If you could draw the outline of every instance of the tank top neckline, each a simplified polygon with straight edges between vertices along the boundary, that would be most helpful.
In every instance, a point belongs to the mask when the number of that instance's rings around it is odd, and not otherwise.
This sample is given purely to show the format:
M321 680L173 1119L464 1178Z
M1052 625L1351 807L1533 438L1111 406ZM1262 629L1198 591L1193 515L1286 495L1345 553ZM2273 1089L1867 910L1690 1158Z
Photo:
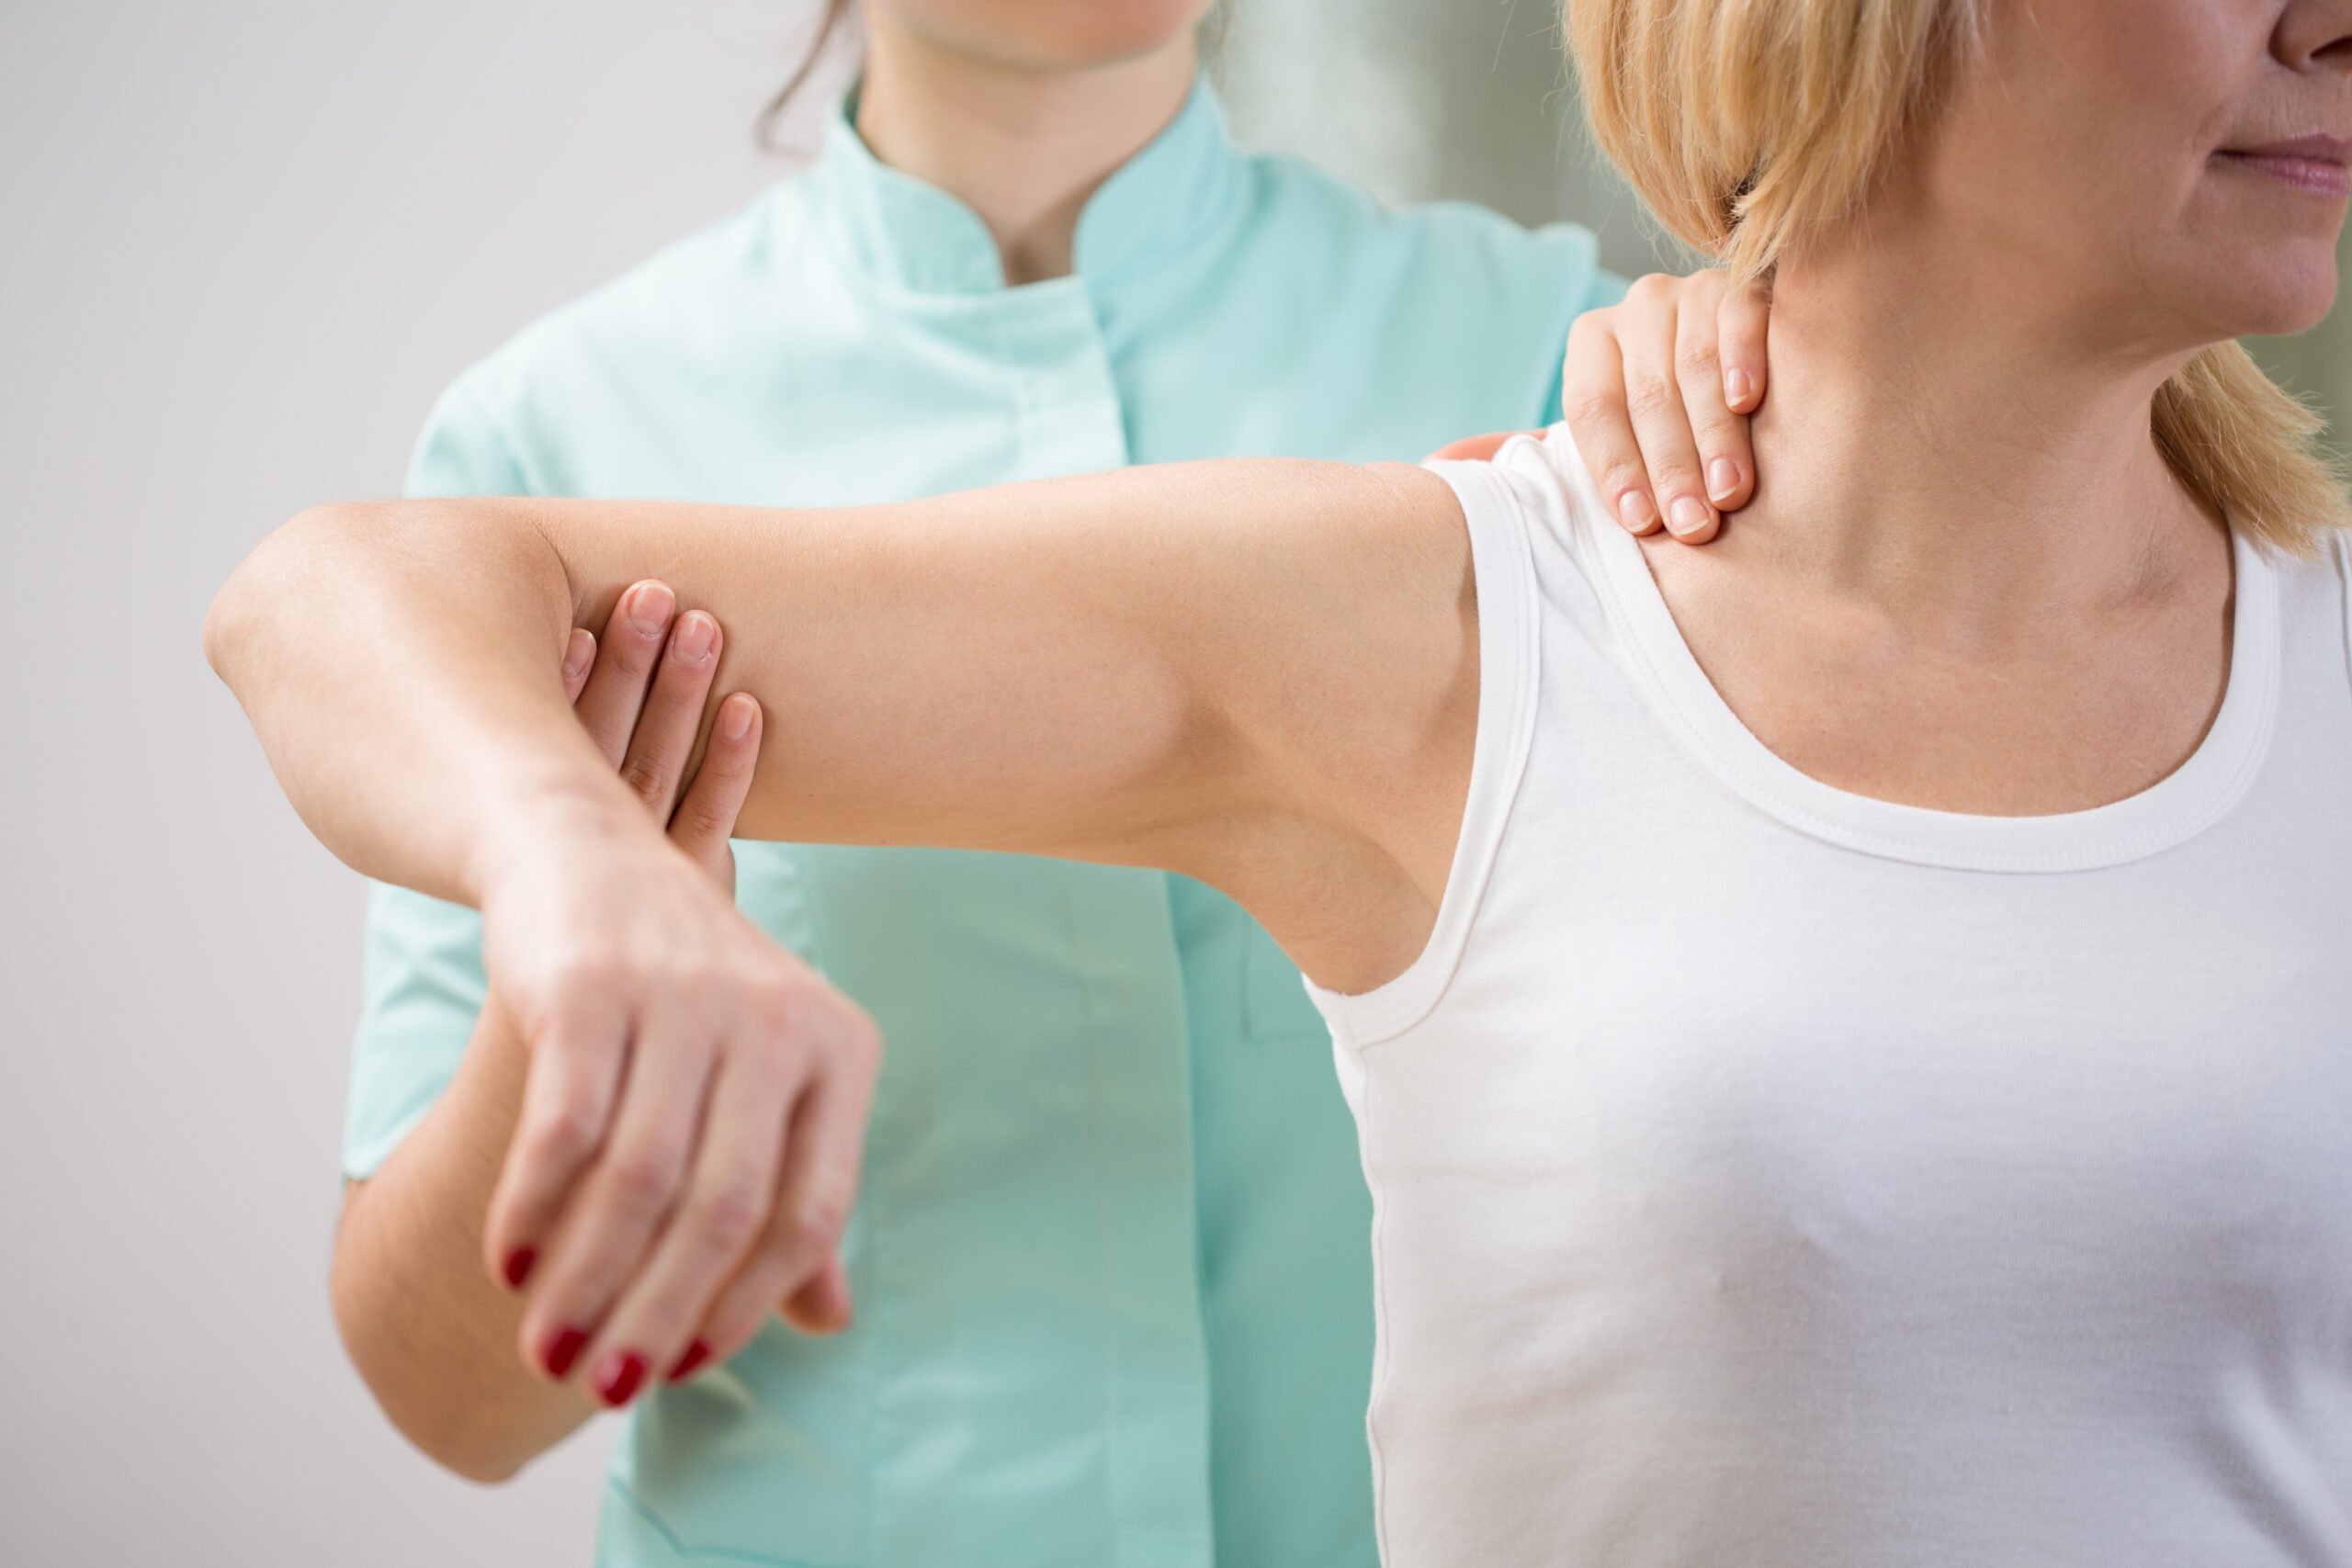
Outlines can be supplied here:
M1571 490L1570 519L1599 556L1598 580L1630 656L1628 663L1645 695L1686 748L1725 785L1756 807L1817 840L1863 853L1938 868L2013 874L2082 872L2125 864L2182 844L2222 818L2242 799L2259 773L2274 728L2280 674L2278 587L2274 567L2259 546L2233 532L2233 594L2230 667L2221 705L2202 741L2179 767L2143 791L2108 805L2073 812L2019 817L1968 814L1883 800L1837 788L1807 774L1772 751L1730 708L1689 648L1635 539L1608 520L1583 464L1561 429L1551 455Z

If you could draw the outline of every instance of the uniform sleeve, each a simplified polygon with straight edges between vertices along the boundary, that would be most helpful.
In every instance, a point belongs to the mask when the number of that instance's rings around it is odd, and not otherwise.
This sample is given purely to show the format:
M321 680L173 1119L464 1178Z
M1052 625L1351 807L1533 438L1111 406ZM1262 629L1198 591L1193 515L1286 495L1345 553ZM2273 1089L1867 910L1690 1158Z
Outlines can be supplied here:
M1597 266L1589 270L1583 300L1572 316L1591 310L1608 307L1622 301L1630 288L1629 281ZM1563 389L1559 377L1553 378L1536 428L1548 429L1564 418ZM1565 363L1566 338L1564 333L1555 362Z
M470 909L389 885L370 883L366 923L361 1010L355 1034L344 1140L343 1172L354 1179L367 1179L424 1114L453 1077L486 995L479 916ZM405 491L419 496L526 494L523 475L464 382L444 396L429 418L412 459Z

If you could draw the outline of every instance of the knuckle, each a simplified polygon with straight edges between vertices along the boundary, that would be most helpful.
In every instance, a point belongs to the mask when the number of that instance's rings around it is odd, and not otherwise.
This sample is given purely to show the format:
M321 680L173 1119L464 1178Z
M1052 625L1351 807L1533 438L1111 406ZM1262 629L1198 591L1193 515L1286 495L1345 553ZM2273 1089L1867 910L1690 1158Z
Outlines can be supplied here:
M690 840L726 837L733 826L734 813L698 792L682 803L673 820L672 834Z
M1649 477L1644 468L1631 460L1617 460L1605 465L1597 478L1598 486L1604 495L1614 498L1626 491L1643 490L1647 487Z
M527 1144L528 1152L538 1158L569 1163L583 1157L594 1147L599 1129L593 1110L584 1101L575 1099L544 1111L534 1123Z
M645 1140L616 1155L610 1178L616 1194L623 1202L638 1209L655 1208L665 1203L676 1189L683 1161L674 1145L662 1140Z
M1704 499L1704 492L1694 466L1679 459L1658 464L1653 475L1659 492L1672 497L1695 496Z
M839 1048L846 1063L854 1069L868 1073L877 1066L883 1055L884 1044L882 1032L871 1015L854 1003L847 1004L839 1032Z
M636 793L648 800L656 799L665 786L667 771L658 760L639 752L632 752L623 760L619 772L621 778Z
M797 1258L821 1252L831 1245L840 1233L844 1213L829 1201L811 1199L790 1216L785 1228L786 1255Z
M811 1011L811 987L797 978L770 973L759 973L745 981L746 1001L754 1023L772 1043L796 1041L805 1034Z
M762 1185L756 1176L747 1173L731 1176L699 1196L695 1203L694 1225L712 1247L732 1253L748 1247L760 1233L766 1215Z
M1564 400L1564 417L1570 425L1580 433L1592 427L1609 424L1622 418L1624 412L1623 389L1617 386L1578 387L1570 389Z
M682 953L664 963L664 990L681 999L698 1003L707 1018L715 1019L720 1010L718 1005L732 976L727 967L697 953Z
M615 1005L626 994L634 968L628 960L602 945L572 947L558 956L549 972L550 990L559 1007L572 1020Z
M1695 420L1694 426L1703 457L1736 455L1743 446L1737 417L1720 410L1713 410Z
M1717 345L1714 341L1702 339L1679 344L1674 359L1678 375L1687 384L1712 384L1717 377L1720 360Z
M1637 277L1629 287L1626 298L1629 301L1637 303L1645 308L1655 309L1672 299L1678 292L1679 280L1669 275L1659 273L1649 273Z
M853 1206L856 1186L854 1167L845 1160L820 1173L801 1202L796 1221L806 1235L820 1246L830 1247L840 1235L846 1225Z
M1661 378L1649 372L1634 372L1627 375L1626 405L1635 416L1654 416L1680 406L1679 389Z

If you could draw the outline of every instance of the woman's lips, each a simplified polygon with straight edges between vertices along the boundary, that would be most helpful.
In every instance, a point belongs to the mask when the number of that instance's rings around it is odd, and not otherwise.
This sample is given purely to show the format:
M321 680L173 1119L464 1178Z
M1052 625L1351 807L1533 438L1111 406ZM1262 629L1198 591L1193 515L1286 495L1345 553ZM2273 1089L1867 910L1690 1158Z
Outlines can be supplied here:
M2352 195L2352 140L2315 135L2254 147L2222 150L2217 156L2237 166L2320 196L2340 199Z

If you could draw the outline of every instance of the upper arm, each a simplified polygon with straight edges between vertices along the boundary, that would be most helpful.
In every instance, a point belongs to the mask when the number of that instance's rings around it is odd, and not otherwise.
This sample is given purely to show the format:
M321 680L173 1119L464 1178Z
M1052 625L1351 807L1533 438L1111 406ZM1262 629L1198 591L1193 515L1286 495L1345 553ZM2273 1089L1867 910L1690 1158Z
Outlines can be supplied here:
M760 768L738 827L744 837L856 843L925 843L1166 866L1219 884L1273 924L1300 880L1402 857L1426 880L1430 852L1431 777L1442 795L1475 724L1476 634L1461 515L1444 481L1419 468L1268 460L1173 465L1008 486L904 505L791 513L542 502L534 517L565 563L580 623L594 626L630 581L658 575L721 621L727 642L712 697L748 689L768 711Z

